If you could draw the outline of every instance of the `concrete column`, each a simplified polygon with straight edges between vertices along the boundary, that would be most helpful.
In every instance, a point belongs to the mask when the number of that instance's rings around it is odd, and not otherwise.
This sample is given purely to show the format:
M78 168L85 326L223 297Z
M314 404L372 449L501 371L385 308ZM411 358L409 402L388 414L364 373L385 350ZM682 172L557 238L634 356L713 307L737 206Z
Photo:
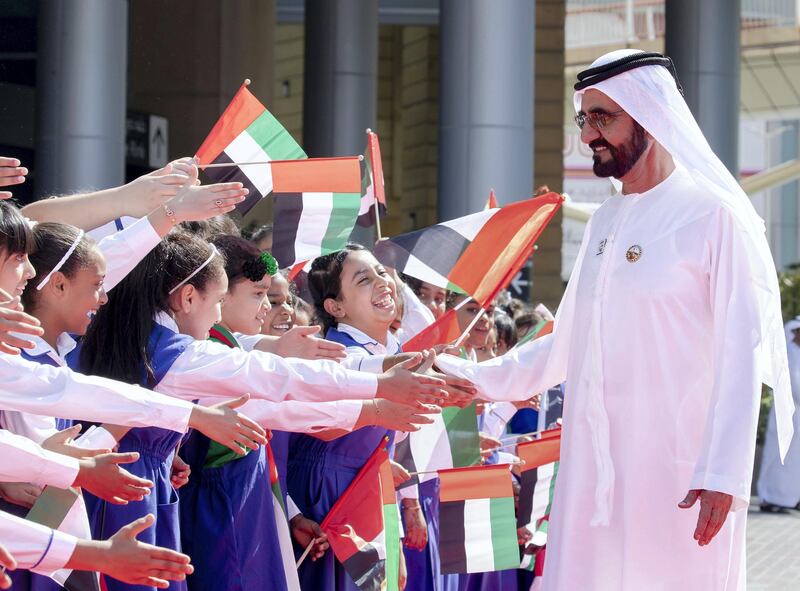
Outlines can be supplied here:
M438 216L442 221L484 209L490 188L494 188L501 204L531 197L533 186L533 102L535 2L528 0L441 0L440 22L441 40L441 67Z
M738 177L738 138L740 103L740 22L741 0L666 0L665 8L666 20L666 53L674 60L687 102L712 148L732 173Z
M37 66L36 195L41 196L90 189L100 189L122 184L124 179L128 22L128 0L39 0L39 9Z
M305 0L305 61L303 127L303 146L310 157L344 156L362 154L366 143L365 128L376 126L377 118L378 8L378 0Z

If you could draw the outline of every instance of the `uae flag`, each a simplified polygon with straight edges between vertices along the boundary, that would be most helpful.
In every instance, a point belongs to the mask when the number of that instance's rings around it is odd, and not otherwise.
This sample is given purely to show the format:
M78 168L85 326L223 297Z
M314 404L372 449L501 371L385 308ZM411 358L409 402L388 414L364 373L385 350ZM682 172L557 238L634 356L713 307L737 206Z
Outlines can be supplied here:
M86 507L80 489L76 488L61 489L47 485L26 516L27 520L70 534L80 539L92 539ZM65 568L54 572L49 576L56 582L69 591L100 591L101 585L99 574L94 572L73 570ZM103 427L91 426L81 437L74 441L75 446L85 449L113 449L117 444L117 438Z
M361 200L361 174L359 157L345 157L273 162L271 166L273 187L273 254L282 269L309 261L319 256L340 250L346 245L357 219Z
M419 352L430 349L436 345L451 343L458 339L461 333L458 322L455 309L450 309L432 324L427 327L405 343L402 346L404 352Z
M289 133L255 96L246 88L246 82L240 88L197 152L196 157L200 165L256 162L261 163L276 160L306 159L306 154ZM250 191L247 197L236 209L243 215L273 190L272 170L268 164L246 164L241 166L204 168L206 176L214 182L241 182Z
M500 464L440 471L440 530L439 549L442 574L487 572L519 568L519 557L514 512L514 501L511 477L508 464Z
M287 591L300 591L300 585L288 523L288 519L276 464L274 458L271 445L267 444L265 448L267 457L271 490L273 494L272 499L278 536L278 543L280 548Z
M541 522L549 512L560 456L561 428L544 431L539 439L532 441L517 444L517 455L525 462L520 466L521 474L517 527L527 527L531 532L536 532ZM537 545L542 545L535 540L531 541Z
M333 552L358 587L364 591L398 591L400 549L400 539L398 513L387 447L388 440L384 439L334 505L320 526L327 536Z
M449 290L468 294L483 305L494 298L496 294L520 269L532 252L534 243L563 202L563 197L554 192L499 208L486 210L382 241L375 246L374 253L379 261L405 274Z
M474 402L464 408L452 407L444 407L440 414L429 415L433 423L422 425L418 431L410 432L407 437L396 444L394 460L400 464L410 472L433 472L414 476L399 488L404 488L436 477L435 470L472 466L480 462L480 443L476 407Z
M364 155L364 162L365 168L362 180L362 194L358 217L358 225L364 227L370 227L380 224L379 220L385 216L387 210L382 162L378 136L374 131L367 129L367 145ZM375 214L377 203L378 216L377 221Z

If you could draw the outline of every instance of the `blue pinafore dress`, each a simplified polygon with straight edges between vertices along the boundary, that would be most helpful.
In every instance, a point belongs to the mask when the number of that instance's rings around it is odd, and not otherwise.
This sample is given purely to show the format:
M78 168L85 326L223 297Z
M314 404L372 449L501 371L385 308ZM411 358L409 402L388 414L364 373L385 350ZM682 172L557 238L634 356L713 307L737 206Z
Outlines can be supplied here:
M321 523L337 499L342 495L384 437L390 436L389 445L393 442L394 431L370 425L331 441L326 442L312 436L303 434L291 434L289 442L289 454L287 476L288 493L305 517ZM298 570L302 589L318 591L360 591L352 579L330 549L323 557L315 561L306 559ZM325 338L348 347L364 347L349 335L330 327L326 333ZM304 550L295 546L298 555Z
M241 457L198 432L193 432L181 449L181 457L192 467L189 482L180 489L180 520L183 551L191 556L196 571L186 579L189 591L286 591L287 587L277 536L276 516L273 506L268 463L264 446ZM211 332L211 339L231 347L240 347L234 336L217 325Z
M125 465L125 469L139 477L147 479L155 483L149 495L142 500L124 505L111 504L84 491L92 534L94 539L107 539L124 526L148 514L154 514L155 524L136 537L140 541L178 551L182 551L180 536L178 496L171 483L171 461L184 434L156 427L131 428L120 441L118 448L119 453L137 452L141 455L136 462ZM143 368L140 385L153 389L160 382L180 355L193 340L190 336L177 333L155 322L148 343L148 354L154 369L154 379L148 379ZM104 581L108 591L156 591L155 587L126 584L105 575ZM70 366L80 372L80 347L67 357ZM186 591L186 581L170 581L169 591Z

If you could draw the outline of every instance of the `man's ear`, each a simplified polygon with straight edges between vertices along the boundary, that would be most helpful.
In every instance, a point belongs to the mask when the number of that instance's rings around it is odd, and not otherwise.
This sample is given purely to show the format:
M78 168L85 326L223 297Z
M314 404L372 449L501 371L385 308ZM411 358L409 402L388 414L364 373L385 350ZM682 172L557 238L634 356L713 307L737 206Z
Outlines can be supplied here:
M332 298L326 298L323 303L323 307L327 313L337 319L343 317L345 313L340 303L336 300Z

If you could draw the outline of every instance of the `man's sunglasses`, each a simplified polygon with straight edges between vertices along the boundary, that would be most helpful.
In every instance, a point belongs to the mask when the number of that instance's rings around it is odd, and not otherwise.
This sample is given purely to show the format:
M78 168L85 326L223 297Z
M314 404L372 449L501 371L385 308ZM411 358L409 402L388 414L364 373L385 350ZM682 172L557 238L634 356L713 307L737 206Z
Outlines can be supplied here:
M599 131L606 127L614 118L625 112L624 109L612 112L606 112L600 111L596 112L582 113L577 114L574 118L576 125L582 130L587 123L592 128Z

